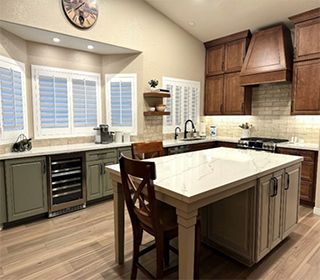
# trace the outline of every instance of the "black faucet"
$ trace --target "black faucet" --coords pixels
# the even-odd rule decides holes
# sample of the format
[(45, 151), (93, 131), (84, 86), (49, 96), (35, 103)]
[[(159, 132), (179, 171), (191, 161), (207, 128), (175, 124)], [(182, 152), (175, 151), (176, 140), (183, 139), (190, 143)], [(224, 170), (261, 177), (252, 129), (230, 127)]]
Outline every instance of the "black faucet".
[(178, 135), (177, 131), (178, 129), (180, 133), (181, 131), (180, 127), (176, 127), (175, 130), (175, 132), (174, 139), (177, 140)]
[(187, 127), (187, 123), (190, 122), (191, 122), (192, 126), (193, 133), (194, 132), (196, 132), (196, 129), (192, 120), (190, 119), (188, 119), (185, 123), (184, 134), (184, 138), (187, 138), (187, 132), (188, 134)]

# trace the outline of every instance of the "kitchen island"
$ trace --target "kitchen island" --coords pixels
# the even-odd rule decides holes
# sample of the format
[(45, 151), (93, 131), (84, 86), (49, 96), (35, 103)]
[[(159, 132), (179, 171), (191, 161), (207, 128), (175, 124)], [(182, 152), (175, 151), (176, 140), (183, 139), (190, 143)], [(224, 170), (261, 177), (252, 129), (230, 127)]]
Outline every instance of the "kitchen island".
[[(193, 279), (195, 224), (199, 209), (211, 205), (215, 202), (231, 197), (239, 193), (248, 191), (250, 199), (248, 204), (254, 212), (246, 219), (252, 222), (246, 225), (250, 231), (245, 239), (245, 247), (249, 246), (250, 264), (258, 261), (294, 230), (298, 221), (298, 214), (300, 179), (302, 157), (275, 154), (271, 153), (225, 148), (211, 149), (151, 159), (156, 163), (157, 179), (154, 181), (157, 199), (165, 202), (175, 207), (178, 218), (179, 230), (179, 279)], [(113, 183), (114, 197), (114, 218), (115, 254), (116, 262), (120, 264), (124, 262), (124, 200), (120, 175), (119, 164), (107, 166), (106, 168)], [(204, 238), (208, 238), (208, 228), (205, 224)], [(233, 212), (237, 215), (237, 208)], [(228, 249), (232, 252), (232, 246)]]

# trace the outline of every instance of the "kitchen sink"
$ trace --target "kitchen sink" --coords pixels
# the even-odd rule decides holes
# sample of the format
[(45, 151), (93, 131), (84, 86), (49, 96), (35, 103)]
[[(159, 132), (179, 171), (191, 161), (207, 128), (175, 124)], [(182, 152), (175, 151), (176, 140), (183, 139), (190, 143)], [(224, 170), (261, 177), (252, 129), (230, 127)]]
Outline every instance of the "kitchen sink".
[(192, 137), (190, 138), (183, 138), (179, 140), (184, 141), (194, 141), (199, 140), (203, 140), (206, 138), (200, 137)]

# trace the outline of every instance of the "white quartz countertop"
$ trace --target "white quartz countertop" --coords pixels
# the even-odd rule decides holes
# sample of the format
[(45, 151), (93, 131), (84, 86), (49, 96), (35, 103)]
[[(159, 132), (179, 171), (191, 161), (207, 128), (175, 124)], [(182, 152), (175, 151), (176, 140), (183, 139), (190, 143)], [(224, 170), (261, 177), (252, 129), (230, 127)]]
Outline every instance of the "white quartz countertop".
[[(172, 196), (179, 196), (179, 199), (190, 202), (194, 201), (198, 195), (202, 196), (217, 189), (218, 193), (220, 188), (226, 189), (230, 187), (254, 180), (275, 171), (301, 162), (304, 157), (293, 156), (260, 151), (226, 148), (215, 148), (198, 151), (150, 159), (146, 160), (156, 162), (156, 170), (157, 178), (154, 182), (156, 187), (160, 187), (162, 193), (168, 192)], [(119, 163), (114, 165), (106, 166), (106, 170), (117, 175), (120, 171)]]
[[(39, 147), (34, 147), (31, 151), (19, 152), (11, 152), (3, 154), (0, 154), (0, 160), (20, 158), (36, 156), (41, 156), (58, 154), (67, 153), (98, 150), (103, 149), (116, 148), (127, 147), (131, 146), (131, 142), (125, 143), (116, 143), (115, 142), (108, 144), (100, 144), (90, 143), (74, 144), (53, 146)], [(167, 148), (176, 146), (197, 144), (216, 141), (220, 141), (233, 143), (237, 143), (239, 138), (218, 136), (214, 138), (208, 137), (204, 139), (191, 141), (182, 141), (181, 139), (175, 140), (163, 140), (163, 144), (164, 148)], [(320, 145), (309, 143), (293, 143), (295, 144), (287, 143), (282, 143), (277, 145), (279, 147), (309, 150), (318, 151)]]

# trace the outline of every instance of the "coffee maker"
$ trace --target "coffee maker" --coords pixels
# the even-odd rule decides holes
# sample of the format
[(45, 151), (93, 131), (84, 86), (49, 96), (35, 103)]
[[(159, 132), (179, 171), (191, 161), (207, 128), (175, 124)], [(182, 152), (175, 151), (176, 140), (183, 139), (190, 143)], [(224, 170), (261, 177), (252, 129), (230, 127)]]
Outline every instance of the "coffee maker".
[(93, 129), (97, 131), (95, 138), (95, 143), (98, 144), (105, 144), (112, 143), (113, 141), (113, 135), (114, 133), (109, 131), (109, 129), (108, 125), (104, 124), (100, 124), (100, 126)]

